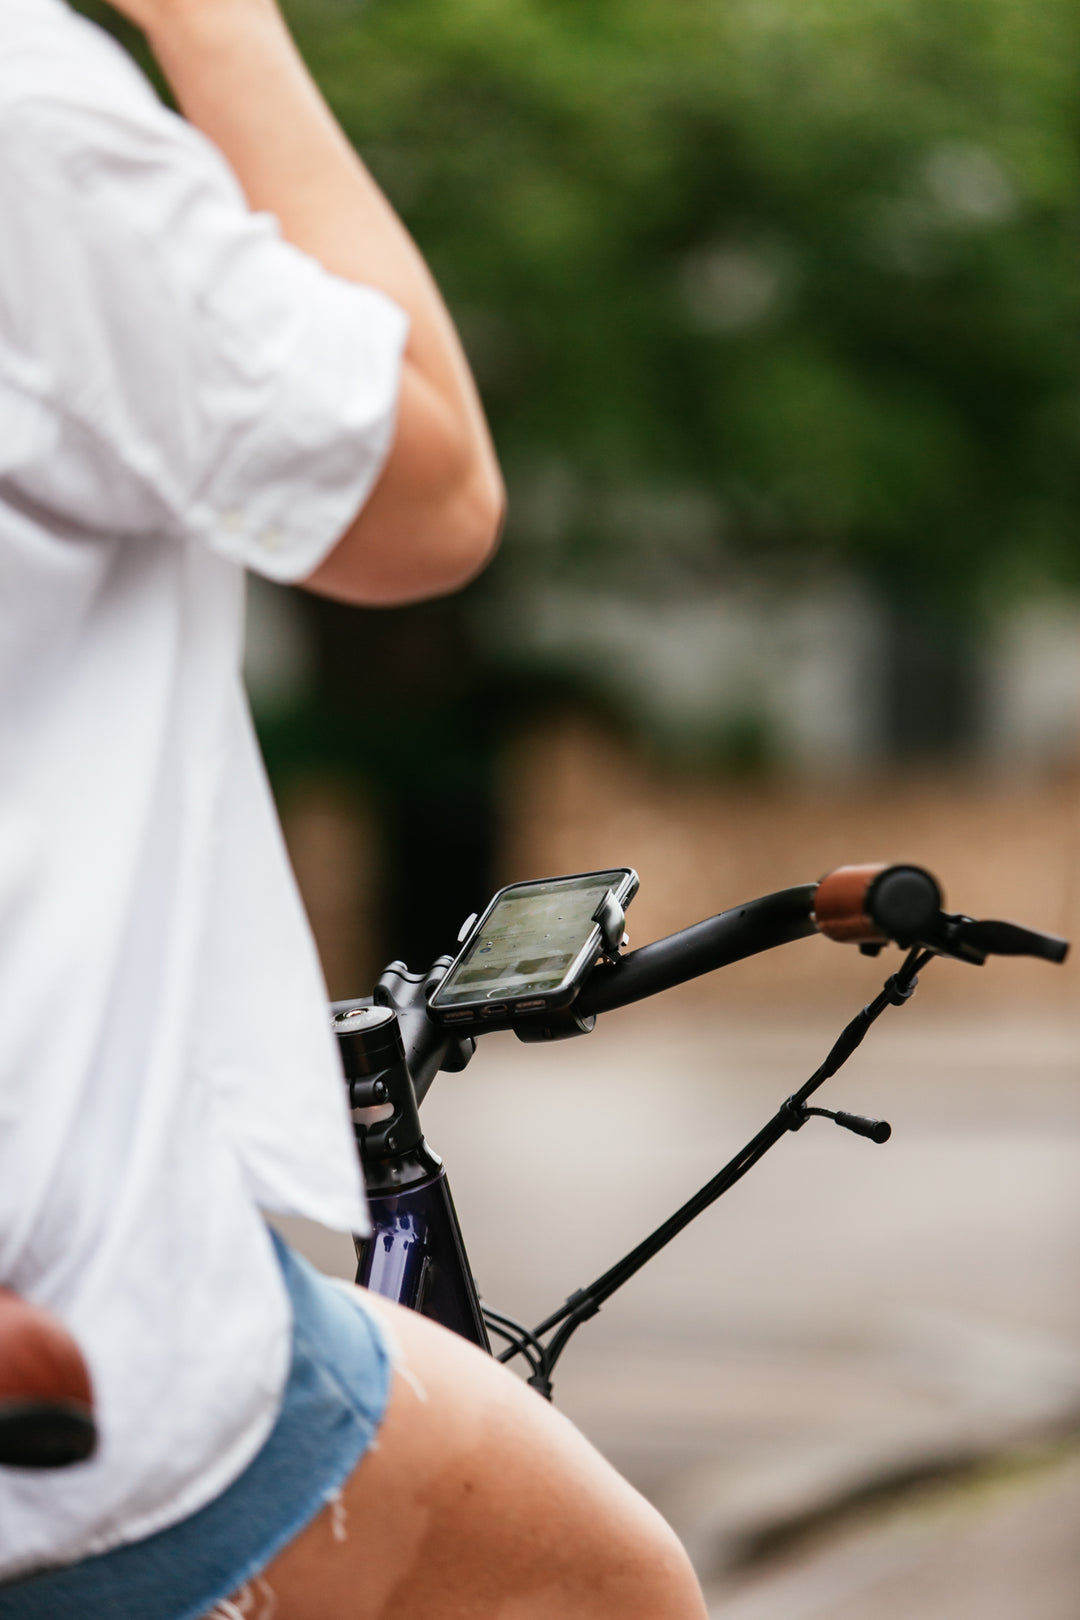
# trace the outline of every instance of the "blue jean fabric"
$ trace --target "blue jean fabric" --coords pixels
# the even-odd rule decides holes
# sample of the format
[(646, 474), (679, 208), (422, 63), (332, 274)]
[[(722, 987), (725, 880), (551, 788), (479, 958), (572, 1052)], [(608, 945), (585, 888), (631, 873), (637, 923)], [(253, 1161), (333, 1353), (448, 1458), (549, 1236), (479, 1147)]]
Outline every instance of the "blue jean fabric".
[(0, 1620), (197, 1620), (256, 1575), (322, 1510), (368, 1449), (387, 1406), (392, 1370), (387, 1345), (372, 1317), (347, 1292), (324, 1278), (273, 1234), (293, 1310), (293, 1342), (291, 1366), (278, 1419), (267, 1441), (245, 1472), (217, 1498), (189, 1518), (144, 1540), (0, 1587)]

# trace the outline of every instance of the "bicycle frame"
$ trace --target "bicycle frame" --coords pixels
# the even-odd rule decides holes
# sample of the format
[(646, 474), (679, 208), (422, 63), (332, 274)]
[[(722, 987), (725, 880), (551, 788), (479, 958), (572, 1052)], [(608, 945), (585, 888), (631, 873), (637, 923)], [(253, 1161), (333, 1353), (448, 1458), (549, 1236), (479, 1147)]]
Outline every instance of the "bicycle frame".
[(433, 1319), (489, 1352), (491, 1348), (444, 1167), (439, 1163), (430, 1179), (404, 1191), (383, 1191), (369, 1186), (368, 1198), (372, 1225), (371, 1237), (356, 1240), (358, 1263), (356, 1281), (371, 1291)]

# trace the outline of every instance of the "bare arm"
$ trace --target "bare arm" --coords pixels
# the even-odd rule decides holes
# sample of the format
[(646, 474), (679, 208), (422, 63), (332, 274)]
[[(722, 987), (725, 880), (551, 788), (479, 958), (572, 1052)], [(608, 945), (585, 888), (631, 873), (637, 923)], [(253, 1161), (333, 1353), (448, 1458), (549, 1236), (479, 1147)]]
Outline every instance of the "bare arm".
[(274, 213), (286, 237), (337, 275), (379, 288), (393, 298), (410, 316), (411, 330), (404, 364), (395, 443), (375, 490), (335, 549), (306, 582), (311, 588), (349, 600), (383, 605), (441, 594), (462, 585), (485, 564), (497, 541), (503, 513), (503, 488), (479, 399), (450, 317), (416, 247), (337, 125), (309, 76), (273, 0), (114, 0), (118, 8), (143, 27), (186, 116), (216, 144), (231, 164), (252, 207)]

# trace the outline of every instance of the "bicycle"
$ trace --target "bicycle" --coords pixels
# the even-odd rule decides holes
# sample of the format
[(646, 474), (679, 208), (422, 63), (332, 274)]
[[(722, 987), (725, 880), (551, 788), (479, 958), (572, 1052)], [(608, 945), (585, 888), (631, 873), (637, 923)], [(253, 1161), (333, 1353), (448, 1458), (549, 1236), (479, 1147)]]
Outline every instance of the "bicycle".
[[(784, 1137), (818, 1116), (881, 1145), (892, 1135), (888, 1122), (810, 1105), (809, 1098), (846, 1063), (882, 1012), (910, 1001), (924, 967), (936, 956), (982, 965), (990, 955), (1035, 957), (1061, 964), (1070, 948), (1066, 940), (1008, 923), (944, 912), (938, 882), (920, 867), (875, 865), (838, 868), (822, 880), (765, 895), (624, 955), (624, 911), (609, 892), (596, 911), (603, 949), (574, 997), (564, 1006), (516, 1013), (494, 1002), (466, 1035), (435, 1023), (429, 1001), (455, 959), (443, 955), (423, 974), (394, 961), (383, 972), (372, 995), (332, 1003), (331, 1017), (338, 1038), (371, 1209), (372, 1234), (357, 1241), (357, 1283), (433, 1319), (492, 1354), (491, 1335), (503, 1342), (500, 1361), (525, 1360), (529, 1384), (550, 1400), (554, 1368), (574, 1333), (649, 1261), (741, 1178)], [(547, 1042), (588, 1034), (599, 1016), (752, 955), (817, 933), (876, 957), (891, 942), (907, 952), (878, 995), (847, 1024), (822, 1064), (781, 1105), (769, 1121), (712, 1179), (633, 1249), (532, 1328), (480, 1302), (443, 1164), (424, 1140), (418, 1110), (439, 1072), (460, 1072), (474, 1056), (478, 1035), (512, 1030), (522, 1041)], [(0, 1465), (57, 1468), (91, 1455), (96, 1439), (89, 1382), (78, 1348), (57, 1322), (9, 1292), (0, 1289)]]
[[(603, 941), (601, 954), (568, 1006), (517, 1013), (496, 1003), (461, 1033), (433, 1022), (429, 1003), (455, 958), (442, 956), (423, 974), (394, 961), (384, 970), (371, 996), (334, 1002), (332, 1008), (369, 1196), (373, 1233), (356, 1243), (358, 1283), (457, 1332), (504, 1362), (523, 1359), (529, 1384), (550, 1400), (555, 1366), (576, 1330), (672, 1240), (747, 1173), (780, 1140), (818, 1116), (881, 1145), (892, 1135), (888, 1122), (811, 1105), (810, 1098), (846, 1063), (884, 1010), (910, 1001), (922, 970), (937, 956), (981, 966), (990, 955), (1030, 956), (1061, 964), (1069, 951), (1066, 940), (1006, 922), (975, 919), (943, 910), (941, 890), (931, 874), (913, 865), (841, 867), (817, 883), (797, 886), (745, 903), (625, 955), (621, 949), (625, 916), (610, 894), (596, 911)], [(423, 1137), (418, 1110), (439, 1072), (459, 1072), (470, 1062), (480, 1035), (511, 1030), (523, 1041), (552, 1041), (588, 1034), (599, 1016), (752, 955), (816, 934), (876, 956), (890, 944), (901, 946), (906, 957), (875, 998), (848, 1023), (817, 1070), (785, 1100), (757, 1134), (700, 1189), (639, 1244), (532, 1328), (480, 1301), (443, 1164)], [(476, 918), (470, 918), (458, 939), (463, 941)], [(506, 1347), (493, 1352), (492, 1336)]]

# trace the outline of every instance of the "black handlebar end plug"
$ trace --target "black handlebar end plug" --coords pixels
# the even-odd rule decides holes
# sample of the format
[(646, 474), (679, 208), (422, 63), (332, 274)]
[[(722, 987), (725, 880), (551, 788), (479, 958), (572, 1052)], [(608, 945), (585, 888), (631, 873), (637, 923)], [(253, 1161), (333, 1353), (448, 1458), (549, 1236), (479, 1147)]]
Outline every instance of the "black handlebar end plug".
[(898, 865), (886, 868), (873, 883), (867, 895), (867, 912), (885, 936), (905, 948), (936, 933), (942, 904), (942, 894), (937, 882), (929, 872), (916, 866)]

